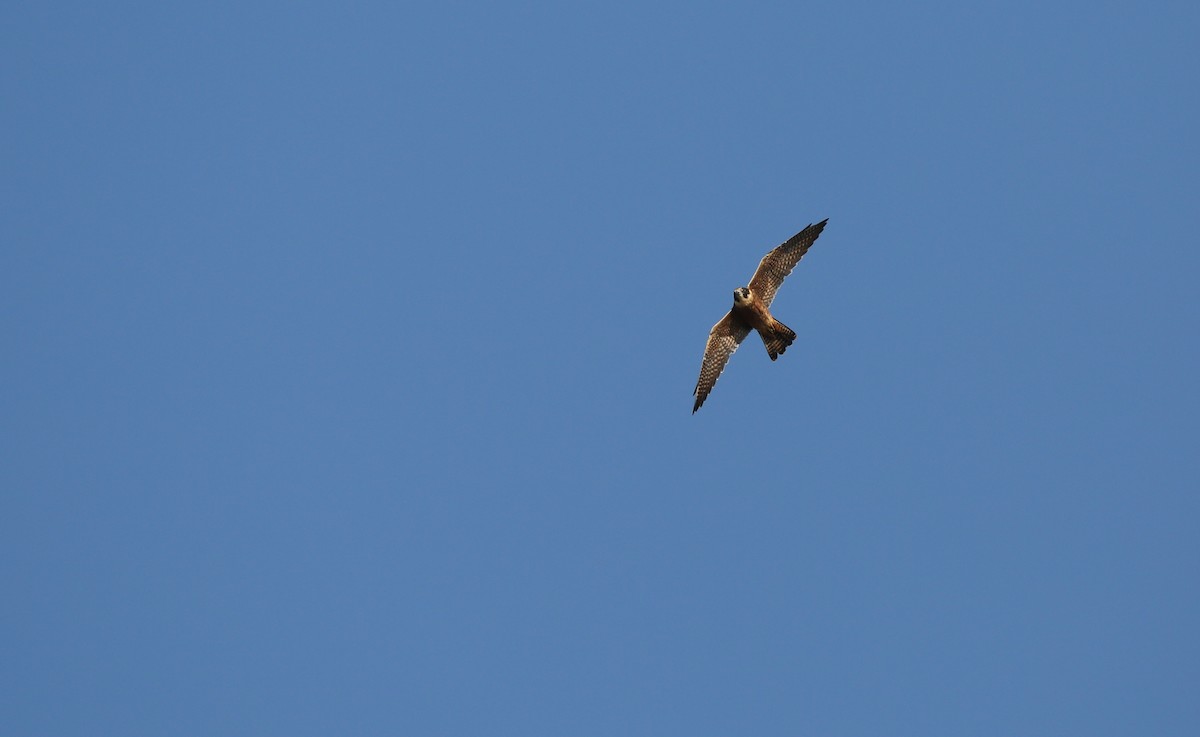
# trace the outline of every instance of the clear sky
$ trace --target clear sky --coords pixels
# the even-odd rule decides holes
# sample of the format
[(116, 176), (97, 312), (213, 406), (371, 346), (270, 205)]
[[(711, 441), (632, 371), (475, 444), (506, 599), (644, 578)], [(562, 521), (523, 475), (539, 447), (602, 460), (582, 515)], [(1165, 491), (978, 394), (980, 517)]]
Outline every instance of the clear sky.
[[(1159, 736), (1200, 732), (1200, 315), (1197, 216), (1200, 199), (1200, 11), (1194, 2), (485, 3), (23, 2), (0, 10), (0, 433), (0, 733), (7, 735), (482, 735)], [(774, 313), (800, 336), (776, 363), (750, 338), (696, 416), (691, 397), (706, 336), (769, 248), (824, 217), (830, 225), (775, 299)]]

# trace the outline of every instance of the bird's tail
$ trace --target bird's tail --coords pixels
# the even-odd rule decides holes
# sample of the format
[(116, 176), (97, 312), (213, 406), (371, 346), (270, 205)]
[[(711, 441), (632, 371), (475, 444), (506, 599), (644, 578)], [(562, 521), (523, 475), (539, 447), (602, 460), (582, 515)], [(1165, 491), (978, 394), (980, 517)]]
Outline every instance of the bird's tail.
[(774, 320), (772, 327), (769, 332), (759, 330), (760, 336), (772, 361), (785, 352), (787, 348), (793, 343), (796, 337), (796, 333), (778, 320)]

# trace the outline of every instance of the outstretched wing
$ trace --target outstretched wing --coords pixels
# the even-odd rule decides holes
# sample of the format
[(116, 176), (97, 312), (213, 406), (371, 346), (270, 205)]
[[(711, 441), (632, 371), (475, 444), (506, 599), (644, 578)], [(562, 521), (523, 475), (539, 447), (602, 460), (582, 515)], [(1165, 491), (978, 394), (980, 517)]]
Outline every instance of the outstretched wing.
[(711, 330), (707, 341), (698, 382), (694, 391), (696, 399), (693, 410), (693, 414), (700, 408), (711, 391), (729, 359), (752, 328), (736, 317), (731, 310)]
[(779, 287), (811, 246), (820, 235), (828, 219), (814, 225), (810, 225), (763, 257), (748, 286), (761, 299), (765, 306), (769, 307)]

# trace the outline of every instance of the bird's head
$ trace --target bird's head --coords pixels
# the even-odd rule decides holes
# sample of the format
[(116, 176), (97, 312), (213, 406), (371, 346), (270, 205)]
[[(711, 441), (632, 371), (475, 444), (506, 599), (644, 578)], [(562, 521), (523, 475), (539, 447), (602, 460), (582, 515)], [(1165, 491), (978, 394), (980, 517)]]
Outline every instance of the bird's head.
[(751, 300), (752, 292), (748, 287), (741, 287), (734, 290), (734, 302), (739, 305), (747, 303)]

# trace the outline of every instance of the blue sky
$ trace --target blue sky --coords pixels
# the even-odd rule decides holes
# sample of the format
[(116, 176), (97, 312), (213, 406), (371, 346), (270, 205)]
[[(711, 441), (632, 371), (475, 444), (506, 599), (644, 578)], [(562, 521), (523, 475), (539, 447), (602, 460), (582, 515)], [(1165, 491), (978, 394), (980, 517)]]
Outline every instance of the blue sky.
[[(1199, 12), (1192, 3), (483, 3), (46, 3), (12, 4), (0, 13), (0, 195), (3, 451), (0, 460), (0, 732), (16, 735), (1116, 735), (1193, 735), (1200, 726), (1198, 328), (1196, 215), (1200, 180)], [(767, 249), (824, 217), (830, 224), (773, 304), (798, 343), (774, 364), (755, 341), (736, 354), (700, 413), (689, 411), (705, 337)]]

